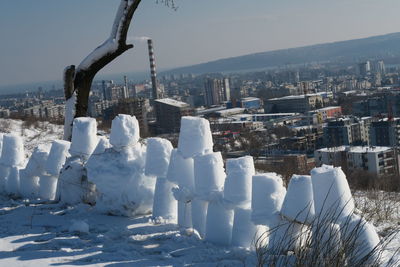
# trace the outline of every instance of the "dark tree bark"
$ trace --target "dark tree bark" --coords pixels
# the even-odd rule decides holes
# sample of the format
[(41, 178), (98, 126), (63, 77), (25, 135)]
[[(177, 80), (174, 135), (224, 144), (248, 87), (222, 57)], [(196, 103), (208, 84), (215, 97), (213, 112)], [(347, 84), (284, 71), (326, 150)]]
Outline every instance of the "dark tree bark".
[[(134, 47), (132, 44), (126, 44), (127, 36), (133, 15), (141, 2), (141, 0), (121, 0), (120, 6), (116, 15), (111, 34), (109, 38), (104, 43), (98, 47), (82, 61), (75, 71), (75, 66), (68, 66), (64, 73), (64, 86), (65, 96), (67, 101), (71, 99), (75, 93), (77, 98), (76, 100), (75, 111), (66, 109), (66, 112), (72, 112), (76, 113), (72, 117), (83, 117), (87, 116), (89, 95), (92, 83), (95, 76), (101, 69), (128, 50)], [(70, 140), (72, 131), (68, 128), (72, 127), (72, 121), (67, 121), (68, 116), (66, 113), (65, 130), (64, 139)]]
[[(133, 48), (133, 44), (126, 44), (128, 31), (134, 14), (142, 0), (121, 0), (114, 22), (110, 36), (107, 40), (84, 59), (76, 69), (73, 65), (66, 68), (64, 74), (64, 86), (65, 96), (67, 101), (66, 108), (64, 131), (64, 139), (70, 140), (72, 136), (72, 126), (73, 118), (87, 116), (89, 95), (92, 83), (95, 76), (101, 69), (128, 50)], [(156, 3), (160, 2), (175, 10), (177, 9), (173, 0), (156, 0)], [(75, 108), (72, 107), (75, 102)]]

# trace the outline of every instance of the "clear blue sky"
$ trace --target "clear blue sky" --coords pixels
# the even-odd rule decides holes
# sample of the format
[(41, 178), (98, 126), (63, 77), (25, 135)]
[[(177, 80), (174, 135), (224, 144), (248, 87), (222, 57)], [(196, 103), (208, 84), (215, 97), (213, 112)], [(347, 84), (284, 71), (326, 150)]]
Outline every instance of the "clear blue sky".
[[(180, 8), (175, 12), (160, 4), (155, 4), (155, 0), (143, 0), (132, 22), (129, 36), (148, 36), (154, 38), (156, 53), (156, 59), (159, 69), (200, 63), (216, 59), (270, 50), (365, 37), (400, 31), (400, 1), (396, 0), (176, 0)], [(119, 0), (0, 0), (0, 86), (23, 83), (61, 79), (64, 66), (72, 64), (78, 65), (85, 56), (108, 37)], [(133, 41), (136, 47), (105, 68), (102, 74), (148, 70), (147, 50), (144, 42)]]

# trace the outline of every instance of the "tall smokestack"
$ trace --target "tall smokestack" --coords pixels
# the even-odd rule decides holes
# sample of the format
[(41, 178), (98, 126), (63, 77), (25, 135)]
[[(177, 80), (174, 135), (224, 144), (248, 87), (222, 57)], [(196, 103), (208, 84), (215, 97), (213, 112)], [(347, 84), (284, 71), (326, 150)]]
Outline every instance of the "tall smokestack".
[(152, 88), (152, 98), (153, 100), (157, 99), (161, 97), (160, 93), (158, 90), (157, 77), (156, 70), (156, 66), (154, 52), (153, 44), (152, 39), (149, 39), (147, 40), (148, 44), (149, 55), (150, 65), (151, 74)]

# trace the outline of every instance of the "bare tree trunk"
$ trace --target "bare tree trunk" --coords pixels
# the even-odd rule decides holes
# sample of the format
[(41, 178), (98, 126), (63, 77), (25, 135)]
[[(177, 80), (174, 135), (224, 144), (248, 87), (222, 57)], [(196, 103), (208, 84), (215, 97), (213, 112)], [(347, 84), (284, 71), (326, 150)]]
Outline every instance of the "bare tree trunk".
[[(134, 47), (132, 44), (126, 44), (127, 36), (130, 24), (133, 16), (141, 1), (142, 0), (121, 0), (114, 22), (111, 33), (108, 39), (85, 58), (75, 71), (75, 66), (71, 66), (67, 67), (64, 73), (64, 90), (67, 103), (65, 118), (64, 139), (70, 140), (72, 136), (72, 123), (71, 118), (82, 117), (87, 116), (89, 95), (93, 80), (96, 74), (104, 67), (126, 51)], [(68, 107), (68, 101), (73, 101), (75, 94), (77, 98), (76, 100), (75, 109)]]

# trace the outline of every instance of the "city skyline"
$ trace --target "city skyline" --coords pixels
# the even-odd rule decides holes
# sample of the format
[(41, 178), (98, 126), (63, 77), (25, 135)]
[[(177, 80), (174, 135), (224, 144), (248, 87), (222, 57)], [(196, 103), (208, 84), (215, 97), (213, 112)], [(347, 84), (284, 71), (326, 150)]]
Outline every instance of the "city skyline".
[[(159, 68), (164, 69), (201, 63), (217, 59), (273, 50), (366, 37), (399, 31), (396, 28), (400, 21), (395, 15), (399, 3), (392, 0), (373, 1), (367, 0), (336, 1), (332, 3), (327, 1), (305, 0), (300, 3), (290, 0), (277, 2), (255, 1), (245, 3), (238, 0), (221, 0), (215, 3), (208, 0), (197, 2), (193, 0), (177, 1), (179, 8), (176, 12), (153, 1), (143, 2), (134, 16), (129, 37), (135, 48), (125, 54), (104, 69), (100, 74), (127, 72), (147, 71), (149, 67), (146, 43), (139, 40), (141, 36), (150, 36), (154, 41), (156, 60)], [(108, 36), (119, 1), (93, 0), (81, 2), (77, 0), (63, 1), (38, 0), (33, 3), (24, 3), (20, 0), (4, 0), (0, 5), (0, 35), (6, 37), (0, 44), (1, 57), (0, 68), (1, 73), (0, 86), (61, 79), (64, 67), (71, 64), (78, 65), (82, 59), (105, 40)]]

